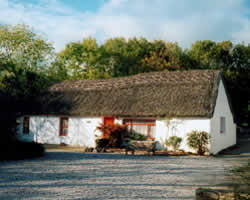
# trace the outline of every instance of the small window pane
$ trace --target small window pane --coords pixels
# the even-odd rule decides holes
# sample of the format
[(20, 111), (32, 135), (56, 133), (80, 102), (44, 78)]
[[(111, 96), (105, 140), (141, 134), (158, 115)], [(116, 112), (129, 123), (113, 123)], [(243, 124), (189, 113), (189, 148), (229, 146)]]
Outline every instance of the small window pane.
[(67, 119), (63, 119), (63, 126), (64, 128), (68, 128), (68, 120)]
[(59, 135), (63, 136), (67, 136), (68, 132), (68, 118), (60, 118), (60, 130)]
[(133, 120), (133, 124), (147, 124), (147, 121), (143, 120)]
[(226, 131), (226, 121), (225, 117), (220, 117), (220, 133), (225, 133)]
[(133, 124), (132, 128), (133, 132), (142, 134), (147, 136), (147, 125), (146, 124), (144, 125), (135, 125)]
[(132, 128), (132, 132), (137, 133), (139, 133), (146, 136), (151, 139), (152, 138), (154, 138), (156, 134), (155, 135), (156, 130), (155, 125), (155, 120), (151, 119), (124, 119), (123, 122), (123, 124), (127, 125), (128, 131), (131, 131)]
[(29, 134), (29, 117), (24, 117), (23, 122), (23, 134)]
[(156, 135), (156, 130), (155, 126), (149, 126), (149, 137), (150, 137), (154, 138)]

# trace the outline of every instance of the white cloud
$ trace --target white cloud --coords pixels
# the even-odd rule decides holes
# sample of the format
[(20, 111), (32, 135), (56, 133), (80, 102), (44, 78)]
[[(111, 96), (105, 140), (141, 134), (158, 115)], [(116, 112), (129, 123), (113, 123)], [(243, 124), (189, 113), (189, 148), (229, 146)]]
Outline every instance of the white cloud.
[(89, 36), (96, 37), (98, 41), (103, 41), (111, 37), (122, 36), (126, 38), (136, 36), (138, 37), (143, 36), (149, 39), (163, 39), (169, 41), (177, 41), (182, 47), (189, 47), (194, 41), (208, 39), (217, 41), (226, 40), (231, 40), (234, 42), (241, 42), (250, 43), (250, 21), (247, 15), (249, 11), (245, 6), (244, 0), (230, 0), (224, 1), (212, 0), (208, 1), (192, 0), (180, 0), (176, 1), (172, 0), (114, 0), (104, 1), (101, 7), (95, 12), (80, 12), (75, 10), (69, 5), (64, 4), (58, 0), (40, 0), (37, 4), (25, 3), (20, 3), (20, 1), (8, 0), (0, 0), (0, 23), (11, 24), (24, 23), (30, 25), (37, 31), (42, 33), (51, 41), (53, 41), (57, 50), (62, 49), (69, 41), (78, 41)]

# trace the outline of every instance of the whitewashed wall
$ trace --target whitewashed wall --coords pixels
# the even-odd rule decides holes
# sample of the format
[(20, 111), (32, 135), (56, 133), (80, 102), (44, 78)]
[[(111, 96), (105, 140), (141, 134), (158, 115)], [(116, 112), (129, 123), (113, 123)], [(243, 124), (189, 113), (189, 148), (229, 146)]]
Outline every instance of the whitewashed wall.
[[(102, 122), (102, 118), (91, 118), (69, 117), (69, 121), (68, 126), (69, 127), (67, 136), (59, 136), (59, 117), (55, 116), (30, 116), (30, 134), (22, 134), (22, 123), (20, 123), (17, 134), (20, 139), (26, 141), (34, 141), (39, 143), (48, 144), (59, 144), (64, 143), (69, 145), (82, 146), (95, 147), (95, 135), (100, 135), (100, 132), (96, 131), (96, 127)], [(23, 118), (20, 118), (20, 122), (22, 122)]]
[[(165, 140), (171, 136), (183, 137), (183, 141), (179, 149), (194, 152), (194, 150), (189, 148), (186, 142), (187, 134), (193, 130), (204, 131), (208, 132), (211, 136), (209, 148), (211, 153), (215, 154), (224, 149), (235, 144), (236, 144), (236, 126), (233, 121), (233, 117), (230, 109), (224, 87), (221, 80), (219, 87), (218, 97), (216, 103), (214, 115), (212, 119), (205, 119), (189, 118), (165, 120), (156, 120), (156, 139), (159, 143), (158, 148), (162, 150), (165, 146)], [(30, 133), (27, 135), (22, 133), (22, 118), (19, 119), (20, 123), (17, 134), (19, 138), (25, 141), (35, 141), (40, 143), (55, 144), (66, 143), (64, 144), (72, 145), (94, 147), (96, 138), (95, 135), (101, 135), (100, 132), (96, 131), (96, 127), (103, 122), (102, 117), (95, 117), (91, 118), (87, 117), (69, 117), (69, 124), (68, 136), (59, 136), (59, 116), (30, 116)], [(226, 117), (226, 133), (220, 134), (220, 117)], [(122, 118), (115, 119), (115, 123), (122, 124)]]
[[(96, 131), (96, 127), (102, 122), (102, 118), (100, 118), (69, 117), (69, 127), (67, 136), (59, 136), (59, 116), (30, 116), (30, 134), (22, 134), (22, 123), (20, 123), (18, 134), (19, 138), (25, 141), (35, 141), (39, 143), (48, 144), (59, 144), (64, 143), (69, 145), (95, 147), (95, 142), (96, 136), (101, 135), (100, 132)], [(195, 151), (189, 148), (186, 143), (186, 134), (193, 130), (205, 131), (210, 132), (210, 119), (172, 119), (170, 120), (156, 120), (156, 138), (155, 138), (158, 143), (157, 148), (161, 149), (165, 148), (165, 140), (171, 136), (176, 136), (184, 138), (182, 144), (179, 148), (188, 151)], [(119, 118), (120, 119), (115, 119), (115, 123), (122, 124), (123, 119)]]
[(160, 145), (158, 145), (158, 148), (162, 149), (166, 147), (165, 144), (165, 140), (170, 137), (173, 136), (177, 136), (183, 138), (180, 148), (186, 151), (194, 152), (196, 151), (190, 148), (189, 148), (186, 141), (188, 133), (194, 130), (210, 132), (210, 119), (198, 119), (185, 118), (181, 119), (161, 120), (156, 120), (156, 141), (158, 141)]
[[(215, 154), (222, 150), (235, 144), (236, 144), (236, 126), (233, 120), (233, 116), (231, 112), (226, 94), (224, 86), (222, 81), (220, 81), (219, 88), (218, 96), (217, 99), (214, 113), (213, 117), (211, 120), (211, 153)], [(224, 133), (220, 133), (220, 117), (225, 117), (226, 125), (226, 132)]]

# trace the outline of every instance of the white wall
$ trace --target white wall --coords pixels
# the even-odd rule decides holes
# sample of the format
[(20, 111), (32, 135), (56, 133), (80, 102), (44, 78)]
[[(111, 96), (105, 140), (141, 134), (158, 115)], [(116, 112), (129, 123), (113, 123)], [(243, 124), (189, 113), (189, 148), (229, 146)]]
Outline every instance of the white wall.
[[(156, 139), (159, 143), (158, 148), (161, 149), (165, 147), (165, 140), (169, 137), (175, 135), (184, 139), (180, 148), (186, 151), (190, 151), (194, 152), (194, 150), (188, 147), (186, 141), (187, 133), (191, 132), (192, 130), (205, 131), (211, 134), (210, 146), (209, 147), (211, 153), (215, 154), (223, 149), (236, 144), (236, 127), (233, 121), (232, 113), (231, 113), (222, 81), (220, 81), (218, 96), (216, 103), (214, 115), (212, 119), (192, 118), (174, 119), (168, 120), (160, 119), (156, 120)], [(22, 134), (22, 118), (20, 118), (20, 125), (18, 128), (18, 135), (22, 140), (29, 141), (36, 141), (40, 143), (57, 144), (64, 143), (69, 145), (73, 145), (93, 147), (95, 146), (95, 135), (101, 135), (95, 128), (103, 121), (101, 117), (69, 117), (69, 125), (68, 136), (59, 136), (59, 116), (30, 116), (30, 135)], [(220, 134), (220, 117), (222, 116), (226, 118), (226, 133)], [(115, 123), (122, 124), (122, 118), (115, 119)]]
[[(235, 144), (236, 144), (236, 126), (234, 122), (233, 121), (233, 116), (230, 109), (225, 90), (224, 86), (222, 81), (220, 81), (218, 95), (215, 108), (214, 114), (211, 120), (211, 148), (210, 152), (214, 154), (215, 154), (222, 150)], [(224, 133), (220, 133), (220, 117), (225, 117), (226, 121), (226, 132)]]
[(202, 119), (182, 118), (184, 119), (158, 120), (156, 122), (156, 139), (160, 144), (157, 148), (163, 149), (165, 146), (165, 140), (170, 137), (173, 136), (177, 136), (183, 138), (180, 148), (186, 151), (195, 152), (195, 150), (188, 147), (186, 142), (187, 136), (188, 133), (194, 130), (210, 132), (210, 119)]
[[(19, 138), (26, 141), (35, 141), (39, 143), (52, 144), (57, 144), (64, 143), (69, 145), (82, 146), (95, 147), (95, 142), (96, 136), (101, 135), (100, 132), (96, 131), (96, 127), (102, 122), (102, 118), (69, 117), (68, 130), (68, 136), (59, 136), (59, 116), (30, 116), (30, 134), (22, 134), (22, 118), (20, 118), (21, 122), (18, 133)], [(205, 131), (210, 132), (210, 119), (192, 119), (181, 119), (161, 120), (156, 120), (156, 138), (155, 138), (158, 143), (157, 148), (161, 149), (165, 148), (165, 140), (169, 137), (175, 135), (184, 139), (180, 148), (186, 151), (194, 152), (194, 150), (189, 148), (186, 143), (186, 134), (193, 130)], [(120, 119), (115, 119), (115, 123), (122, 124), (123, 119), (119, 118)]]
[(20, 139), (26, 141), (35, 141), (39, 143), (48, 144), (59, 144), (64, 143), (70, 145), (82, 146), (95, 147), (95, 135), (100, 135), (100, 132), (96, 131), (96, 127), (102, 122), (102, 118), (73, 117), (69, 117), (68, 130), (68, 136), (59, 136), (59, 117), (55, 116), (30, 116), (30, 134), (22, 134), (22, 122), (23, 118), (20, 118), (21, 123), (19, 125), (17, 134)]

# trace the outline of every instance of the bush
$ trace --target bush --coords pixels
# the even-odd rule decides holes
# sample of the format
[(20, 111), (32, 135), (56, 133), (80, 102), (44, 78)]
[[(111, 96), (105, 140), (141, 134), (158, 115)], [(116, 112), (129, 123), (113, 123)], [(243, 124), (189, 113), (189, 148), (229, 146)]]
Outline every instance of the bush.
[(36, 157), (42, 156), (44, 152), (44, 147), (40, 144), (32, 142), (27, 142), (19, 141), (16, 137), (15, 132), (16, 134), (16, 125), (17, 127), (16, 120), (16, 116), (11, 114), (1, 121), (4, 122), (0, 125), (4, 125), (3, 126), (0, 133), (1, 134), (0, 147), (0, 160), (15, 160), (28, 159)]
[(139, 133), (128, 133), (127, 135), (129, 139), (133, 140), (137, 140), (142, 141), (147, 140), (147, 136), (143, 135)]
[(171, 136), (170, 138), (165, 141), (165, 144), (168, 146), (172, 147), (174, 151), (178, 150), (182, 141), (182, 138), (180, 137), (175, 136)]
[(42, 156), (44, 153), (44, 147), (40, 144), (32, 142), (24, 142), (18, 141), (13, 140), (12, 143), (9, 143), (8, 146), (4, 146), (4, 145), (0, 147), (0, 160), (16, 160), (29, 159)]
[(98, 152), (104, 152), (107, 150), (105, 149), (109, 147), (109, 139), (97, 139), (95, 140), (96, 146), (97, 153)]
[(209, 135), (207, 132), (203, 131), (201, 131), (193, 130), (192, 132), (188, 133), (187, 142), (188, 146), (191, 148), (195, 149), (199, 155), (204, 155), (204, 153), (208, 151)]
[[(108, 140), (107, 146), (105, 147), (114, 148), (120, 148), (124, 137), (127, 135), (127, 130), (125, 125), (116, 124), (108, 125), (100, 124), (97, 128), (102, 134), (102, 138)], [(101, 142), (101, 141), (99, 142), (104, 143), (106, 142)]]

